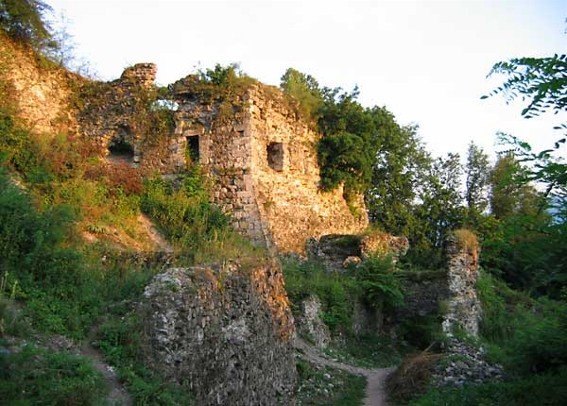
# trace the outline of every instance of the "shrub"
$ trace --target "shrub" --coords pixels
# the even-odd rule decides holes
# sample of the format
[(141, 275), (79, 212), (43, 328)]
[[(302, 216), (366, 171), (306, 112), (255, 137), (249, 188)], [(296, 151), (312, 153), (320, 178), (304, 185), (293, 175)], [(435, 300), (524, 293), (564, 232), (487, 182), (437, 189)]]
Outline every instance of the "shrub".
[(422, 397), (409, 403), (412, 406), (451, 406), (455, 405), (466, 406), (475, 406), (480, 405), (493, 406), (544, 405), (552, 406), (563, 404), (567, 396), (567, 369), (563, 368), (558, 374), (533, 375), (519, 380), (501, 383), (489, 383), (478, 385), (469, 385), (462, 388), (453, 388), (433, 389)]
[(58, 353), (40, 349), (27, 344), (16, 353), (0, 352), (0, 404), (28, 404), (41, 405), (45, 404), (60, 405), (93, 405), (100, 404), (100, 400), (107, 390), (102, 374), (94, 369), (90, 360), (66, 353)]
[(296, 312), (300, 311), (300, 303), (310, 295), (315, 295), (322, 301), (322, 318), (332, 331), (351, 331), (352, 304), (356, 289), (353, 279), (345, 274), (327, 272), (321, 264), (315, 261), (302, 262), (290, 259), (283, 263), (283, 269), (286, 288), (292, 304), (292, 309)]
[(472, 231), (465, 229), (458, 229), (452, 232), (455, 237), (458, 245), (459, 249), (465, 250), (470, 253), (478, 252), (479, 245), (478, 240), (476, 236)]
[(399, 306), (403, 303), (404, 295), (399, 275), (395, 272), (393, 262), (391, 257), (381, 257), (375, 256), (362, 261), (354, 271), (354, 275), (356, 280), (363, 291), (363, 296), (368, 304), (379, 307), (393, 308)]

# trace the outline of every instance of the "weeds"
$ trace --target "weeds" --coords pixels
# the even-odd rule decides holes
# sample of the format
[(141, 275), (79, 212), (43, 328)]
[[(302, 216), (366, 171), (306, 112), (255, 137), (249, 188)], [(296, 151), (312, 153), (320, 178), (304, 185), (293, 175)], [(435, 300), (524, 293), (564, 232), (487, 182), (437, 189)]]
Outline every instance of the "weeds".
[(6, 405), (25, 404), (42, 405), (101, 405), (106, 391), (105, 381), (101, 373), (95, 370), (89, 360), (66, 353), (59, 353), (40, 349), (30, 345), (27, 345), (15, 352), (5, 351), (0, 352), (0, 403)]
[(297, 364), (297, 368), (299, 379), (299, 385), (298, 401), (299, 405), (324, 405), (347, 406), (356, 406), (361, 404), (365, 394), (366, 381), (363, 377), (352, 375), (340, 370), (325, 367), (321, 368), (315, 367), (300, 359)]

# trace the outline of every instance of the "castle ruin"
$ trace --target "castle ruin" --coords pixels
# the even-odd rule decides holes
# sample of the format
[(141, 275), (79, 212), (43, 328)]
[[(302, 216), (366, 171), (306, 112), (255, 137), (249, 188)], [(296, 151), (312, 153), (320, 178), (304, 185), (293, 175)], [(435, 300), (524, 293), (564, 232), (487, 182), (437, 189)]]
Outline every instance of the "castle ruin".
[(120, 79), (108, 83), (105, 102), (97, 112), (96, 119), (83, 120), (82, 133), (98, 138), (111, 154), (116, 152), (129, 154), (132, 165), (143, 171), (158, 170), (164, 175), (171, 174), (186, 166), (188, 160), (197, 161), (213, 181), (212, 200), (232, 216), (235, 229), (255, 242), (281, 252), (304, 252), (306, 239), (331, 233), (354, 234), (366, 229), (368, 221), (362, 197), (356, 204), (357, 214), (353, 214), (343, 197), (342, 187), (327, 193), (320, 190), (320, 173), (317, 160), (316, 145), (320, 136), (298, 117), (285, 100), (285, 96), (279, 89), (258, 83), (252, 84), (240, 98), (241, 104), (239, 112), (224, 120), (220, 120), (222, 106), (196, 99), (184, 87), (184, 82), (191, 79), (191, 75), (175, 83), (173, 96), (175, 100), (174, 132), (165, 143), (144, 147), (134, 121), (136, 103), (133, 88), (148, 88), (153, 86), (156, 71), (154, 64), (139, 64), (125, 70)]

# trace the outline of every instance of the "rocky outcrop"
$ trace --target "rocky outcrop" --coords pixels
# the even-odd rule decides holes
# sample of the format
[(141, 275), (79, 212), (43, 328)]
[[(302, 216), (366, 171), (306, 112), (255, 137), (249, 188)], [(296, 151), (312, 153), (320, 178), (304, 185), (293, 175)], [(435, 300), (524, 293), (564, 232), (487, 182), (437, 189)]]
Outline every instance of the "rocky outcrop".
[(446, 355), (444, 361), (437, 364), (435, 371), (432, 377), (432, 384), (437, 387), (450, 386), (462, 387), (466, 384), (470, 384), (493, 383), (502, 380), (504, 373), (503, 367), (498, 364), (491, 364), (486, 361), (486, 354), (484, 348), (479, 348), (462, 341), (451, 338), (445, 345), (444, 351)]
[(322, 306), (320, 299), (316, 295), (311, 295), (301, 303), (301, 309), (302, 311), (297, 320), (297, 328), (300, 335), (310, 340), (318, 348), (326, 348), (331, 341), (331, 337), (329, 327), (321, 320)]
[(149, 364), (169, 378), (181, 382), (189, 382), (199, 405), (273, 405), (278, 403), (293, 404), (293, 394), (296, 383), (296, 372), (292, 346), (294, 327), (280, 269), (273, 262), (248, 268), (234, 264), (208, 267), (174, 268), (156, 276), (146, 289), (140, 311), (145, 322), (147, 352), (145, 356)]

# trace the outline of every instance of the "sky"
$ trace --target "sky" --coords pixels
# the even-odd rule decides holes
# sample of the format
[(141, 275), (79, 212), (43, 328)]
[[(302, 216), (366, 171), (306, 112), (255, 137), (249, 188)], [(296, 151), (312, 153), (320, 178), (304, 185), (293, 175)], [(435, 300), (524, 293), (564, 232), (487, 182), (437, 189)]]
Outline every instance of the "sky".
[(200, 68), (210, 68), (217, 64), (239, 63), (243, 71), (267, 84), (278, 85), (284, 72), (291, 67), (315, 77), (321, 85), (351, 90), (358, 85), (360, 92), (359, 100), (365, 106), (387, 106), (401, 125), (418, 124), (420, 137), (436, 156), (456, 151), (465, 157), (468, 144), (473, 141), (493, 157), (497, 131), (513, 134), (541, 149), (548, 147), (560, 136), (551, 128), (567, 118), (552, 115), (528, 120), (520, 117), (522, 102), (507, 105), (500, 96), (481, 101), (482, 96), (503, 82), (503, 77), (486, 77), (494, 63), (516, 57), (532, 56), (541, 57), (567, 53), (567, 0), (409, 0), (387, 1), (329, 0), (277, 1), (207, 0), (45, 0), (62, 19), (66, 32), (72, 37), (76, 59), (84, 59), (102, 80), (112, 80), (119, 77), (125, 67), (141, 62), (155, 62), (158, 67), (157, 82), (162, 85), (169, 84)]

